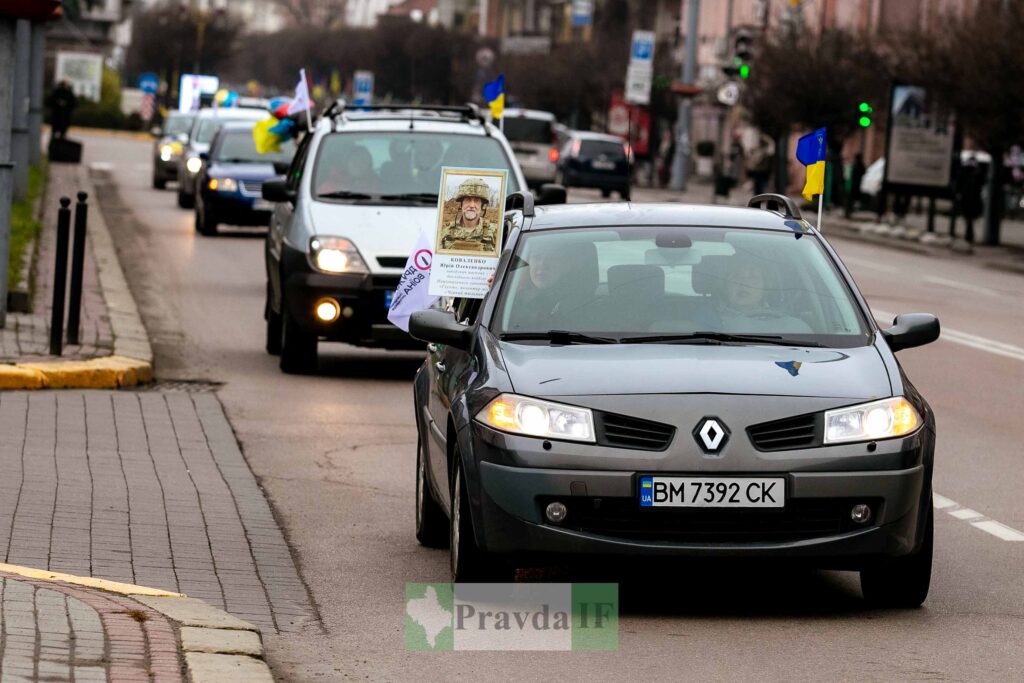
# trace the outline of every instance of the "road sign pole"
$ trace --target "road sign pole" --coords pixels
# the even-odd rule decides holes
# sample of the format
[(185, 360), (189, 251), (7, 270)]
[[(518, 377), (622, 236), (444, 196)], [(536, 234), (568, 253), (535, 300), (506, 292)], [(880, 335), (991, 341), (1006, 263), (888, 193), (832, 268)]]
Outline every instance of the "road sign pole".
[(43, 113), (44, 56), (45, 34), (45, 28), (42, 22), (32, 23), (31, 30), (28, 127), (29, 149), (29, 164), (38, 165), (42, 160), (41, 132)]
[(29, 160), (28, 115), (29, 85), (30, 77), (29, 70), (31, 51), (31, 23), (26, 19), (21, 19), (16, 22), (15, 45), (15, 64), (20, 66), (14, 70), (11, 157), (14, 164), (13, 198), (22, 201), (28, 194), (28, 164)]
[(11, 119), (13, 111), (13, 90), (15, 66), (15, 50), (16, 20), (0, 17), (0, 329), (4, 328), (6, 321), (8, 286), (8, 267), (11, 224), (10, 221), (13, 184), (13, 166), (11, 162)]
[[(691, 96), (682, 96), (678, 106), (678, 117), (677, 121), (678, 135), (672, 169), (670, 188), (676, 191), (685, 191), (690, 157)], [(686, 51), (683, 67), (682, 81), (686, 85), (693, 85), (695, 78), (698, 35), (698, 24), (700, 9), (700, 0), (688, 0), (688, 9), (686, 41)]]

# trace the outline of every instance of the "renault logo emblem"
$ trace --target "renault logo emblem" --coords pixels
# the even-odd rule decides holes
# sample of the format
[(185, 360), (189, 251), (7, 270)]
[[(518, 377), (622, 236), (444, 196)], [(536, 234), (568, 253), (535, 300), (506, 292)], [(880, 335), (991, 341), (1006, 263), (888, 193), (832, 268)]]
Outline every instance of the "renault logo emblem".
[(716, 455), (720, 453), (727, 443), (729, 436), (729, 430), (720, 420), (714, 417), (705, 417), (698, 423), (693, 432), (693, 436), (706, 455)]

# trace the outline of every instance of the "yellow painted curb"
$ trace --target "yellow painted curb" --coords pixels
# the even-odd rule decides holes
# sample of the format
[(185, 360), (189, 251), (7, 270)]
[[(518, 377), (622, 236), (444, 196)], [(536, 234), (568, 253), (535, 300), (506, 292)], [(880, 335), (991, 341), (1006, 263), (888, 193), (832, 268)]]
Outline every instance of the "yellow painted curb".
[(131, 386), (151, 382), (153, 376), (151, 363), (121, 356), (108, 356), (84, 361), (48, 361), (0, 366), (0, 389), (86, 388), (107, 389)]
[(60, 581), (69, 584), (98, 589), (125, 595), (139, 595), (159, 597), (188, 597), (183, 594), (131, 584), (124, 583), (89, 577), (84, 577), (21, 566), (0, 563), (0, 571), (15, 575), (33, 579)]

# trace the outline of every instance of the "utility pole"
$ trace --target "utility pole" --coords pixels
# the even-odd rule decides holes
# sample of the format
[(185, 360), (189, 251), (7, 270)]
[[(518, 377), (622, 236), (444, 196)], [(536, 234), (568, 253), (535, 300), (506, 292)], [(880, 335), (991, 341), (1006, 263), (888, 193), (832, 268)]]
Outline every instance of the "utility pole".
[(11, 137), (11, 159), (14, 165), (13, 172), (13, 198), (21, 201), (27, 196), (29, 151), (28, 125), (29, 71), (31, 48), (31, 22), (26, 19), (18, 19), (16, 23), (15, 40), (15, 66), (13, 77), (13, 101)]
[(41, 143), (41, 129), (43, 117), (44, 56), (45, 30), (43, 21), (32, 22), (31, 32), (29, 98), (28, 127), (29, 149), (29, 164), (38, 165), (41, 161), (42, 156)]
[(11, 227), (10, 220), (12, 195), (13, 167), (11, 160), (11, 130), (13, 107), (13, 92), (15, 65), (16, 20), (0, 15), (0, 329), (4, 328), (6, 322), (9, 248)]
[[(692, 109), (691, 95), (683, 95), (679, 101), (677, 123), (678, 130), (676, 146), (672, 169), (670, 188), (675, 191), (684, 191), (686, 187), (691, 148), (690, 136)], [(695, 78), (698, 37), (698, 24), (700, 9), (700, 0), (689, 0), (687, 4), (687, 17), (686, 50), (682, 70), (682, 80), (684, 85), (693, 85)]]

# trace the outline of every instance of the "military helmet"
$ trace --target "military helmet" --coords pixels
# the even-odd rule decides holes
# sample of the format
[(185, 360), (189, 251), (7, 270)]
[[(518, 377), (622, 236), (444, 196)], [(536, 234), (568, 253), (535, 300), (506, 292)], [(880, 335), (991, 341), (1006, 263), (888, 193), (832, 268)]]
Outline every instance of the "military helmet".
[(469, 178), (460, 184), (455, 195), (455, 201), (460, 202), (467, 197), (475, 197), (480, 199), (485, 203), (489, 203), (490, 195), (489, 188), (482, 178)]

